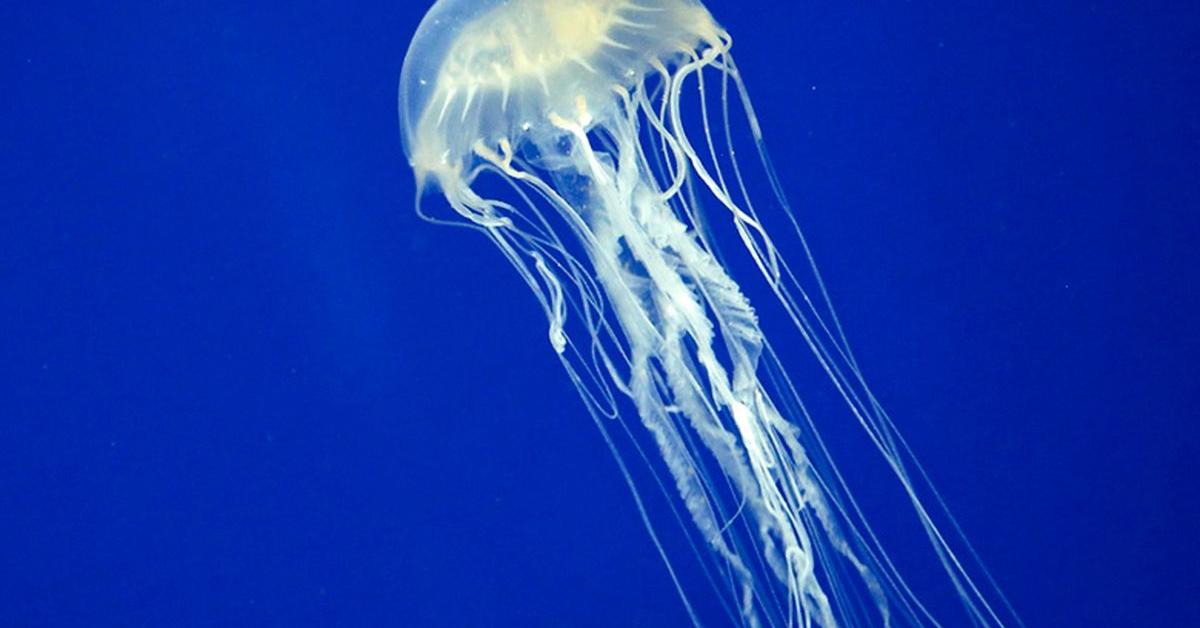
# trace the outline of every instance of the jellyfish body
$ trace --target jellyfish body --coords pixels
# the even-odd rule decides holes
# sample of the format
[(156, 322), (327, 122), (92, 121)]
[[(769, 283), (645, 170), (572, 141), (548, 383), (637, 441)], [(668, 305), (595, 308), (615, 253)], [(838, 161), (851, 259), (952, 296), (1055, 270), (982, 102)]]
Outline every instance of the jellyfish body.
[[(744, 625), (935, 625), (939, 622), (904, 581), (861, 513), (816, 431), (816, 424), (761, 329), (755, 310), (720, 258), (707, 224), (726, 219), (819, 366), (900, 483), (973, 624), (1003, 625), (998, 593), (978, 587), (920, 495), (924, 474), (864, 382), (797, 227), (810, 285), (785, 261), (759, 218), (759, 204), (792, 217), (762, 146), (758, 123), (731, 54), (732, 39), (696, 0), (441, 0), (428, 13), (410, 47), (401, 78), (400, 109), (406, 149), (421, 191), (440, 191), (458, 220), (486, 234), (527, 283), (546, 313), (551, 344), (615, 455), (641, 507), (641, 493), (613, 439), (613, 433), (640, 429), (649, 434), (697, 547), (707, 547), (710, 585), (723, 597), (731, 620)], [(735, 155), (730, 109), (741, 106), (770, 194), (754, 193)], [(694, 623), (701, 623), (645, 509), (640, 510)], [(681, 103), (698, 89), (702, 112), (688, 116)], [(633, 407), (638, 418), (626, 422), (621, 406)], [(716, 112), (705, 105), (714, 93), (720, 99)]]

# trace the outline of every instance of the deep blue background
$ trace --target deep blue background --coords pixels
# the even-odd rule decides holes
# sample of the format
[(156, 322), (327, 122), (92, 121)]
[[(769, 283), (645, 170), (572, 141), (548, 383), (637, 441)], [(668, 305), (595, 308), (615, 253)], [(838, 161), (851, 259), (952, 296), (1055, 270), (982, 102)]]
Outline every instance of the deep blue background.
[[(524, 286), (479, 235), (419, 223), (397, 132), (394, 85), (424, 2), (287, 4), (164, 2), (6, 3), (0, 10), (0, 471), (0, 626), (535, 626), (678, 625), (685, 619), (610, 459), (546, 343), (544, 321)], [(867, 372), (1030, 626), (1196, 625), (1200, 620), (1196, 475), (1200, 208), (1200, 5), (1193, 3), (845, 3), (712, 0), (712, 11), (730, 30), (773, 149)]]

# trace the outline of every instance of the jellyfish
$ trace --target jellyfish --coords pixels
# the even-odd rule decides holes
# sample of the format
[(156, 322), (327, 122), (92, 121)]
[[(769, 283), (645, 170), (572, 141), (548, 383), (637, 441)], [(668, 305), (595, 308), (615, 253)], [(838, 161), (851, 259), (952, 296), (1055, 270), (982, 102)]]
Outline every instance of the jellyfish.
[[(643, 521), (693, 624), (702, 625), (695, 596), (715, 596), (730, 624), (747, 626), (1017, 624), (1021, 622), (971, 548), (894, 423), (866, 383), (763, 141), (762, 130), (732, 51), (733, 39), (698, 0), (438, 0), (413, 36), (401, 73), (399, 108), (405, 151), (416, 177), (418, 213), (431, 222), (466, 226), (484, 234), (518, 273), (546, 315), (548, 341), (618, 463)], [(817, 427), (829, 419), (855, 423), (912, 509), (965, 619), (944, 619), (906, 580), (865, 515)], [(810, 360), (842, 409), (834, 419), (810, 408), (734, 273), (721, 242), (731, 242), (792, 336), (783, 341)], [(665, 492), (709, 591), (687, 585), (663, 539), (664, 527), (643, 504), (647, 491)], [(637, 458), (647, 463), (652, 481), (630, 471)], [(431, 192), (445, 199), (438, 214), (422, 198)], [(787, 252), (773, 236), (780, 224), (790, 240)], [(754, 158), (738, 158), (746, 145)]]

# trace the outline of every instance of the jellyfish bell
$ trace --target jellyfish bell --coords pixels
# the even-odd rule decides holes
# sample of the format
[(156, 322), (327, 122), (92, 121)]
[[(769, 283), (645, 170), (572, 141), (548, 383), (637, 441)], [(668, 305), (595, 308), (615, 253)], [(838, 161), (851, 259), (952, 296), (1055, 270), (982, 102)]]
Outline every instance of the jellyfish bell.
[(723, 33), (702, 4), (684, 0), (441, 0), (427, 13), (410, 45), (401, 76), (400, 107), (406, 152), (419, 179), (429, 178), (445, 187), (478, 159), (477, 148), (551, 141), (563, 131), (554, 121), (576, 120), (586, 127), (611, 121), (619, 102), (619, 90), (629, 90), (647, 75), (683, 53), (723, 45)]
[[(839, 420), (857, 424), (908, 502), (968, 620), (978, 626), (1019, 622), (989, 578), (860, 370), (767, 153), (747, 89), (732, 56), (732, 39), (696, 0), (440, 0), (431, 8), (415, 34), (402, 69), (399, 106), (405, 149), (421, 192), (438, 191), (462, 224), (486, 234), (527, 285), (546, 315), (549, 341), (608, 445), (633, 495), (639, 514), (694, 624), (704, 623), (643, 498), (648, 489), (663, 494), (706, 584), (731, 623), (743, 625), (939, 625), (938, 616), (908, 584), (873, 529), (820, 435), (819, 422)], [(769, 298), (795, 333), (789, 344), (803, 348), (842, 407), (816, 417), (760, 325), (758, 312), (725, 263), (708, 224), (720, 220), (760, 276)], [(787, 227), (804, 264), (792, 265), (778, 247), (763, 215)], [(645, 462), (654, 481), (638, 484), (625, 460), (632, 456)], [(757, 159), (738, 160), (738, 128)]]

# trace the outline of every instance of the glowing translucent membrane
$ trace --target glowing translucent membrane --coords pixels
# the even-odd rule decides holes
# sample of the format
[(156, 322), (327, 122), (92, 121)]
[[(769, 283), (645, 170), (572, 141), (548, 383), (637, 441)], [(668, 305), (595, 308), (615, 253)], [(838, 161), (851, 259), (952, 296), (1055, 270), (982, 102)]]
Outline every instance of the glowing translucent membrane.
[(613, 86), (634, 86), (657, 62), (683, 51), (717, 43), (722, 32), (702, 5), (682, 0), (636, 3), (620, 0), (444, 0), (430, 10), (413, 41), (401, 78), (401, 110), (406, 150), (419, 176), (458, 168), (471, 159), (476, 140), (495, 145), (504, 138), (515, 145), (520, 137), (554, 132), (547, 114), (553, 112), (572, 119), (583, 102), (595, 118), (612, 114)]
[[(732, 40), (702, 5), (692, 0), (441, 0), (430, 10), (413, 40), (401, 75), (400, 106), (406, 151), (422, 189), (437, 189), (463, 224), (485, 233), (526, 282), (546, 313), (551, 343), (613, 452), (693, 622), (701, 622), (648, 513), (613, 433), (628, 435), (638, 457), (650, 458), (635, 430), (654, 446), (662, 462), (649, 465), (658, 487), (668, 494), (700, 566), (732, 622), (747, 625), (937, 624), (935, 618), (905, 583), (862, 514), (820, 438), (814, 420), (760, 327), (755, 310), (721, 262), (707, 228), (706, 203), (725, 215), (798, 335), (845, 404), (844, 420), (856, 421), (899, 481), (971, 621), (979, 625), (1003, 624), (990, 595), (980, 591), (918, 494), (935, 495), (906, 445), (864, 381), (797, 226), (793, 233), (808, 265), (790, 267), (762, 224), (756, 205), (770, 206), (789, 226), (796, 223), (764, 151), (758, 124), (730, 51)], [(735, 159), (730, 94), (761, 157), (754, 162), (767, 193), (747, 186), (746, 167)], [(511, 193), (488, 197), (483, 178), (492, 177)], [(700, 103), (699, 120), (682, 113), (686, 93)], [(720, 98), (719, 111), (709, 112), (705, 81)], [(636, 423), (626, 420), (621, 407), (636, 408)]]

